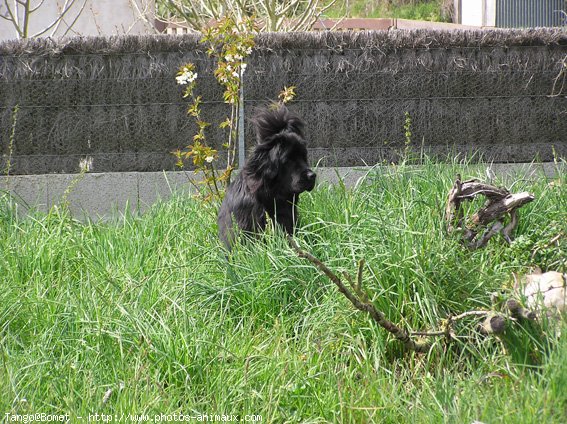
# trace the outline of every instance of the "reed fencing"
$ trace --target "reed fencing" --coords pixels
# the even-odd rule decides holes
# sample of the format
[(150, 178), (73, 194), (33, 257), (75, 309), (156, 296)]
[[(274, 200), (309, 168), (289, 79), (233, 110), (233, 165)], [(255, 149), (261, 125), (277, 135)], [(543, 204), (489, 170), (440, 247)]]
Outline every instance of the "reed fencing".
[[(395, 161), (407, 142), (403, 124), (411, 120), (411, 148), (436, 156), (482, 154), (484, 159), (499, 162), (551, 161), (555, 156), (567, 157), (567, 33), (562, 29), (448, 31), (426, 29), (418, 30), (360, 31), (260, 34), (244, 75), (246, 145), (249, 149), (255, 142), (249, 120), (255, 109), (276, 98), (283, 86), (296, 85), (297, 99), (289, 106), (305, 119), (312, 163), (330, 166), (353, 166)], [(10, 174), (78, 173), (80, 160), (89, 159), (94, 172), (175, 170), (175, 161), (170, 152), (188, 145), (197, 129), (186, 115), (187, 103), (174, 79), (179, 66), (187, 62), (195, 62), (199, 76), (197, 90), (204, 100), (202, 108), (205, 120), (218, 124), (226, 118), (228, 108), (222, 101), (222, 90), (211, 74), (215, 66), (196, 34), (179, 36), (125, 36), (109, 38), (75, 38), (56, 42), (49, 39), (3, 42), (0, 46), (0, 170), (10, 167)], [(226, 131), (212, 125), (207, 136), (211, 144), (221, 150)]]

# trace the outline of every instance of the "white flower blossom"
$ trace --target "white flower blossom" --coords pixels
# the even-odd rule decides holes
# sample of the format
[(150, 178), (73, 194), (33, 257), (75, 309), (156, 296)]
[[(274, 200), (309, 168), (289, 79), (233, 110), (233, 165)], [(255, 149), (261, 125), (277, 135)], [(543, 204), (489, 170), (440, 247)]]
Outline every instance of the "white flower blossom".
[(234, 60), (236, 56), (233, 57), (231, 54), (228, 54), (225, 56), (225, 60), (228, 62), (230, 62), (234, 61)]
[(233, 77), (238, 78), (239, 78), (240, 75), (239, 74), (237, 71), (234, 71), (232, 74)]
[(235, 56), (234, 54), (234, 59), (238, 61), (242, 60), (243, 58), (244, 57), (240, 54), (236, 54)]
[(207, 156), (205, 159), (206, 162), (208, 163), (212, 163), (214, 159), (214, 157), (212, 156)]
[(245, 72), (247, 65), (246, 63), (242, 63), (241, 66), (241, 73), (243, 74)]
[(195, 81), (198, 75), (196, 72), (189, 71), (185, 71), (180, 75), (176, 76), (176, 78), (177, 84), (182, 85)]

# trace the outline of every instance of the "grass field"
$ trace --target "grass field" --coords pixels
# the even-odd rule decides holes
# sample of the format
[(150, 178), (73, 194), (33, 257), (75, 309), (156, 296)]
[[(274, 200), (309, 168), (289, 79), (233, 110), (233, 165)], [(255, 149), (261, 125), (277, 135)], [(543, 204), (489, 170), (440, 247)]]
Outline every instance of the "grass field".
[[(0, 207), (0, 415), (7, 420), (15, 414), (46, 413), (70, 414), (72, 423), (91, 414), (108, 414), (114, 421), (124, 414), (146, 414), (150, 419), (159, 414), (233, 414), (254, 422), (277, 423), (297, 422), (388, 423), (562, 423), (567, 422), (567, 331), (555, 338), (554, 323), (543, 324), (549, 337), (538, 338), (518, 324), (508, 330), (504, 341), (478, 335), (475, 319), (462, 320), (456, 328), (459, 340), (447, 346), (440, 339), (428, 355), (403, 352), (401, 345), (357, 310), (311, 264), (297, 257), (278, 232), (270, 231), (260, 241), (237, 246), (227, 261), (216, 235), (215, 208), (181, 195), (153, 207), (149, 212), (104, 223), (80, 223), (62, 211), (19, 218), (5, 194)], [(442, 219), (445, 200), (457, 172), (467, 177), (485, 177), (483, 166), (428, 163), (421, 167), (400, 166), (375, 169), (357, 188), (321, 186), (301, 199), (301, 227), (296, 240), (337, 272), (355, 272), (357, 259), (365, 258), (364, 282), (377, 308), (405, 328), (433, 329), (449, 314), (490, 307), (490, 293), (509, 288), (510, 274), (534, 265), (566, 272), (567, 240), (548, 246), (554, 236), (567, 233), (567, 174), (565, 164), (558, 165), (555, 179), (510, 178), (496, 181), (515, 191), (531, 190), (537, 199), (521, 209), (516, 241), (509, 247), (496, 237), (485, 249), (469, 252), (445, 233)]]

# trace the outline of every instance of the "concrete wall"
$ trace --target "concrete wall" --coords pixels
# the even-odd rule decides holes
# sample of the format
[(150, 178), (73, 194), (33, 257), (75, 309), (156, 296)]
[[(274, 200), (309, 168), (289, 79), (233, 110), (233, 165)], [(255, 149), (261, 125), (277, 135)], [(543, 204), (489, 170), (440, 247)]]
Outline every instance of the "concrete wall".
[[(56, 37), (65, 36), (93, 36), (131, 34), (144, 34), (153, 33), (153, 20), (154, 0), (75, 0), (69, 10), (59, 24), (43, 35)], [(29, 26), (29, 36), (32, 36), (48, 27), (61, 13), (64, 0), (46, 0), (41, 7), (30, 15)], [(0, 18), (0, 40), (19, 38), (16, 30), (11, 22)], [(8, 7), (4, 4), (0, 4), (0, 14), (6, 16)], [(19, 17), (20, 22), (23, 22), (23, 6), (18, 5)], [(38, 5), (39, 0), (33, 0), (32, 6)], [(16, 2), (8, 2), (12, 4)]]
[[(19, 212), (25, 214), (32, 210), (46, 212), (55, 205), (60, 205), (65, 192), (72, 186), (67, 198), (73, 216), (79, 219), (88, 218), (95, 220), (116, 217), (126, 212), (144, 212), (159, 200), (167, 200), (175, 193), (183, 192), (189, 195), (195, 190), (189, 180), (200, 178), (192, 172), (122, 172), (120, 173), (99, 173), (85, 174), (81, 177), (77, 174), (56, 174), (13, 176), (0, 176), (0, 195), (6, 192), (10, 193), (18, 206)], [(552, 178), (557, 172), (554, 163), (533, 164), (501, 164), (479, 165), (479, 175), (483, 175), (487, 166), (499, 180), (505, 180), (509, 178), (518, 179)], [(365, 167), (351, 168), (317, 168), (318, 184), (335, 184), (341, 181), (348, 187), (352, 187), (361, 182), (370, 173), (388, 172), (387, 167)], [(466, 179), (472, 175), (463, 175)]]
[[(167, 200), (172, 194), (181, 192), (190, 195), (195, 193), (194, 184), (202, 177), (192, 172), (118, 172), (114, 173), (88, 173), (81, 176), (77, 174), (52, 174), (17, 176), (0, 176), (0, 195), (4, 192), (10, 193), (18, 205), (19, 210), (24, 213), (33, 210), (47, 212), (51, 207), (61, 204), (65, 192), (72, 187), (67, 197), (71, 211), (75, 217), (96, 219), (105, 218), (123, 213), (127, 210), (143, 212), (159, 200)], [(347, 186), (354, 186), (358, 180), (367, 174), (369, 168), (326, 168), (317, 170), (319, 183), (337, 183), (341, 178)]]

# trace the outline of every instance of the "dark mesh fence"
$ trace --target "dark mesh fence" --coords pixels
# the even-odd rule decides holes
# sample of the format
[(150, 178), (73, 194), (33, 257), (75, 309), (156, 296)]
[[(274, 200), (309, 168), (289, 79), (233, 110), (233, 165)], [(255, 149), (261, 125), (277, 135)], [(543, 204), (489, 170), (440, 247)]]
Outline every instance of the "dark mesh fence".
[[(567, 157), (567, 84), (560, 93), (567, 52), (567, 34), (560, 30), (521, 30), (446, 32), (421, 30), (388, 32), (261, 34), (244, 77), (246, 118), (250, 117), (256, 108), (275, 98), (284, 86), (296, 85), (297, 98), (290, 106), (306, 120), (312, 160), (328, 166), (351, 166), (394, 160), (405, 145), (404, 124), (407, 112), (411, 120), (412, 147), (438, 156), (481, 152), (487, 160), (512, 162), (553, 159), (553, 153)], [(229, 109), (222, 101), (222, 90), (212, 76), (214, 66), (196, 37), (190, 35), (73, 39), (59, 43), (44, 39), (0, 44), (0, 136), (1, 170), (5, 169), (12, 131), (13, 137), (10, 174), (77, 172), (81, 158), (92, 157), (94, 172), (175, 170), (174, 159), (170, 152), (189, 144), (197, 129), (186, 113), (187, 103), (174, 79), (178, 67), (187, 62), (196, 63), (198, 75), (197, 92), (205, 99), (202, 109), (205, 120), (217, 124), (225, 119)], [(209, 143), (220, 150), (227, 133), (213, 125), (208, 130)], [(249, 123), (245, 124), (247, 147), (255, 142)], [(15, 123), (12, 118), (16, 104), (19, 108)]]

